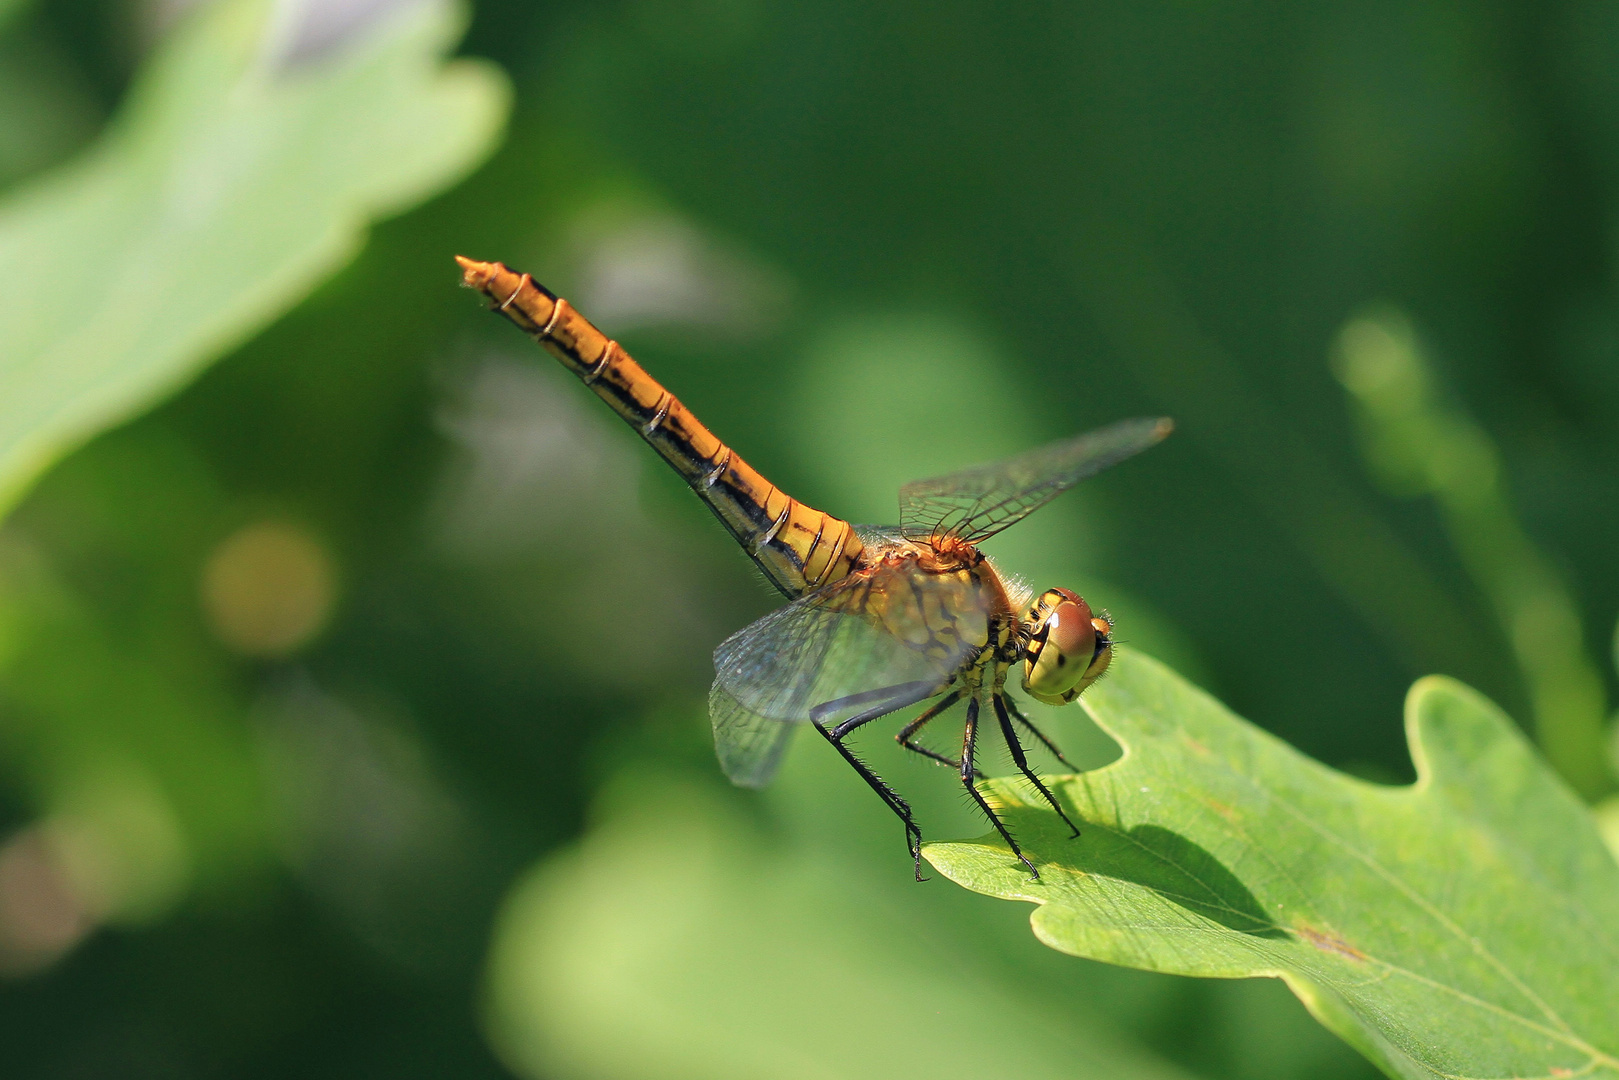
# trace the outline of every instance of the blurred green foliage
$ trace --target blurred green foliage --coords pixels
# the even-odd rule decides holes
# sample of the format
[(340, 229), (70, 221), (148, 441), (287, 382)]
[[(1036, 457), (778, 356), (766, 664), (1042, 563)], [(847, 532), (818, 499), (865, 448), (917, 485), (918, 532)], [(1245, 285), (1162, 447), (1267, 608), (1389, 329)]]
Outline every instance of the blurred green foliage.
[(1557, 568), (1546, 559), (1522, 529), (1503, 486), (1500, 453), (1478, 424), (1455, 407), (1440, 402), (1432, 371), (1401, 313), (1384, 308), (1367, 312), (1345, 324), (1334, 356), (1336, 374), (1356, 400), (1368, 457), (1387, 488), (1397, 495), (1431, 495), (1437, 500), (1448, 535), (1462, 563), (1492, 607), (1502, 634), (1512, 649), (1530, 701), (1534, 730), (1549, 759), (1582, 794), (1593, 799), (1612, 790), (1614, 767), (1608, 756), (1606, 691), (1598, 661), (1585, 650), (1579, 608)]
[(79, 160), (10, 195), (0, 219), (0, 273), (13, 283), (4, 326), (6, 394), (0, 407), (0, 498), (7, 502), (65, 449), (143, 408), (199, 366), (246, 337), (353, 254), (366, 221), (412, 204), (466, 170), (490, 143), (503, 111), (502, 85), (490, 72), (465, 60), (440, 73), (431, 67), (455, 27), (436, 4), (381, 31), (339, 64), (301, 56), (277, 29), (275, 4), (236, 2), (206, 10), (155, 55), (115, 122)]
[[(729, 791), (717, 775), (699, 711), (712, 645), (773, 602), (704, 512), (588, 395), (456, 286), (455, 252), (515, 263), (574, 300), (769, 476), (813, 504), (856, 519), (889, 517), (898, 483), (1130, 414), (1172, 413), (1177, 437), (1013, 529), (991, 553), (1038, 585), (1069, 584), (1112, 611), (1126, 645), (1158, 655), (1307, 754), (1375, 779), (1410, 779), (1398, 708), (1412, 678), (1436, 670), (1470, 682), (1540, 731), (1539, 675), (1441, 503), (1392, 498), (1365, 476), (1350, 405), (1327, 364), (1343, 325), (1381, 299), (1416, 326), (1433, 385), (1496, 446), (1501, 502), (1573, 618), (1555, 662), (1588, 672), (1585, 702), (1614, 701), (1615, 671), (1599, 658), (1619, 616), (1619, 330), (1607, 220), (1619, 171), (1619, 20), (1601, 3), (988, 6), (710, 0), (475, 4), (462, 53), (499, 62), (517, 88), (505, 144), (470, 179), (384, 224), (342, 271), (366, 215), (399, 212), (448, 181), (489, 132), (489, 111), (413, 121), (407, 92), (365, 82), (316, 104), (313, 89), (435, 6), (356, 2), (275, 6), (283, 85), (312, 95), (301, 125), (278, 144), (238, 97), (213, 103), (237, 123), (180, 132), (177, 163), (257, 164), (194, 251), (142, 199), (119, 196), (79, 238), (13, 270), (0, 324), (98, 317), (124, 229), (174, 253), (134, 283), (170, 329), (143, 354), (91, 342), (74, 355), (107, 371), (50, 405), (54, 452), (171, 395), (68, 455), (30, 490), (0, 532), (0, 1026), (13, 1072), (31, 1076), (817, 1076), (914, 1069), (1255, 1078), (1364, 1077), (1371, 1067), (1318, 1029), (1277, 983), (1204, 983), (1071, 961), (1034, 943), (1019, 913), (940, 882), (912, 886), (893, 822), (857, 780), (806, 743), (763, 797)], [(168, 49), (232, 9), (145, 0), (43, 0), (0, 11), (0, 178), (9, 214), (86, 174)], [(901, 782), (934, 838), (981, 832), (950, 779), (872, 738), (871, 755)], [(19, 371), (32, 339), (0, 347), (4, 411), (69, 369)], [(1074, 709), (1046, 718), (1093, 765), (1117, 753)], [(400, 160), (415, 137), (441, 162), (433, 183)], [(240, 242), (295, 253), (227, 263)], [(433, 77), (425, 31), (412, 78)]]

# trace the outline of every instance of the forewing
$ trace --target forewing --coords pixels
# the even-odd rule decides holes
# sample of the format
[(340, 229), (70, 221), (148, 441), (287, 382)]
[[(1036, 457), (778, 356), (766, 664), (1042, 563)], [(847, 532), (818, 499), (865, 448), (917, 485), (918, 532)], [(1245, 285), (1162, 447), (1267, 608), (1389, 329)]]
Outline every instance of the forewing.
[(831, 725), (910, 690), (943, 691), (987, 640), (988, 619), (976, 584), (966, 573), (930, 574), (909, 560), (864, 571), (767, 615), (724, 641), (715, 652), (716, 678), (709, 698), (717, 755), (727, 775), (738, 785), (758, 787), (772, 779), (796, 725), (814, 720)]
[(918, 542), (931, 542), (950, 536), (977, 543), (1012, 525), (1076, 483), (1161, 441), (1173, 428), (1169, 419), (1138, 418), (1124, 421), (1036, 449), (1003, 461), (905, 485), (900, 492), (901, 529), (905, 538)]

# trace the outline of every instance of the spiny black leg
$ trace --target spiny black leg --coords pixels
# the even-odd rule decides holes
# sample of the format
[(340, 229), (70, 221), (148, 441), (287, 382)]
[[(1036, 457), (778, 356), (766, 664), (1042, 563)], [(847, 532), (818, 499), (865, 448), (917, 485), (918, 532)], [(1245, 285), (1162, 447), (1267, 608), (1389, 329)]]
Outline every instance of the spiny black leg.
[[(933, 682), (914, 682), (891, 688), (893, 695), (879, 705), (855, 715), (832, 728), (832, 734), (840, 740), (860, 726), (926, 699), (938, 686)], [(811, 715), (819, 724), (819, 717), (815, 714), (825, 715), (825, 706), (816, 706)]]
[[(812, 708), (810, 716), (813, 722), (818, 723), (827, 716), (848, 707), (910, 694), (922, 689), (937, 687), (937, 682), (925, 680), (894, 685), (867, 691), (820, 703)], [(912, 698), (913, 702), (922, 698)], [(928, 695), (923, 693), (922, 699)]]
[(905, 831), (908, 854), (913, 858), (916, 880), (925, 880), (920, 873), (920, 857), (921, 833), (914, 821), (913, 813), (908, 804), (873, 771), (828, 730), (818, 724), (811, 725), (826, 738), (884, 802), (901, 820)]
[[(960, 762), (911, 741), (912, 737), (927, 723), (955, 704), (961, 698), (961, 691), (957, 690), (947, 696), (903, 728), (895, 737), (901, 747), (956, 769), (960, 769)], [(980, 771), (977, 775), (981, 780), (984, 776)]]
[(991, 699), (998, 718), (1001, 730), (1015, 764), (1020, 771), (1036, 788), (1072, 831), (1072, 837), (1078, 837), (1081, 831), (1071, 820), (1044, 783), (1028, 766), (1025, 753), (1017, 738), (1002, 695), (996, 693)]
[(963, 784), (1005, 841), (1014, 855), (1029, 869), (1035, 881), (1039, 881), (1039, 874), (1032, 862), (1025, 856), (1002, 822), (976, 787), (974, 779), (976, 771), (973, 764), (976, 741), (979, 699), (975, 696), (968, 699), (960, 777)]
[(1014, 701), (1008, 697), (1003, 697), (1004, 705), (1009, 711), (1012, 717), (1032, 734), (1061, 762), (1077, 773), (1082, 770), (1066, 759), (1058, 747), (1029, 720), (1025, 717), (1017, 707)]
[[(917, 881), (925, 880), (920, 872), (920, 849), (922, 838), (909, 805), (842, 742), (843, 738), (859, 726), (924, 699), (934, 684), (917, 682), (886, 689), (892, 696), (880, 705), (859, 714), (829, 730), (817, 722), (812, 724), (837, 750), (900, 819), (904, 827), (908, 852), (913, 858), (914, 874)], [(826, 703), (812, 710), (812, 716), (825, 714), (827, 707), (838, 703)], [(863, 700), (871, 700), (869, 692), (863, 695), (852, 695)], [(850, 698), (840, 699), (846, 705)]]

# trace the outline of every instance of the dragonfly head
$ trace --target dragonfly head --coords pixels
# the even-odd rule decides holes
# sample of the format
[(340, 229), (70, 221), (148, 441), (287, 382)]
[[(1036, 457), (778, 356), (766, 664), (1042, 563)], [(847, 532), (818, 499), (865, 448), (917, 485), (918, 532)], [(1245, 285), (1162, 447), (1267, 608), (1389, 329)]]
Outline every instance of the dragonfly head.
[(1023, 690), (1038, 700), (1055, 706), (1070, 703), (1107, 670), (1112, 654), (1111, 626), (1107, 618), (1095, 616), (1085, 600), (1070, 590), (1051, 589), (1042, 594), (1031, 607), (1026, 619), (1030, 635), (1024, 658)]

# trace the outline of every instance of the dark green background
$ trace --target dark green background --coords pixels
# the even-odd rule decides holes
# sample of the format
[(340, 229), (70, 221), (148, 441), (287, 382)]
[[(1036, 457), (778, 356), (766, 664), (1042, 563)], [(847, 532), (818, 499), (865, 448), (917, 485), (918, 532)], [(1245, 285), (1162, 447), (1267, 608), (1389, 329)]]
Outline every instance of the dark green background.
[[(1619, 603), (1619, 317), (1611, 277), (1619, 140), (1619, 8), (1604, 3), (1126, 2), (1020, 5), (664, 0), (578, 5), (479, 2), (462, 50), (503, 64), (518, 89), (507, 143), (472, 179), (376, 232), (360, 258), (295, 310), (154, 413), (102, 437), (54, 469), (5, 526), (41, 549), (72, 589), (106, 654), (69, 642), (39, 661), (65, 681), (107, 663), (141, 670), (224, 725), (251, 725), (255, 707), (304, 680), (400, 719), (454, 811), (461, 841), (451, 862), (360, 861), (338, 883), (283, 868), (272, 847), (207, 864), (181, 908), (152, 926), (99, 933), (48, 971), (0, 984), (0, 1038), (7, 1075), (44, 1077), (503, 1076), (478, 1027), (478, 988), (493, 911), (518, 872), (580, 834), (594, 790), (627, 762), (647, 756), (722, 789), (698, 716), (712, 646), (772, 601), (720, 530), (580, 388), (549, 382), (633, 471), (617, 481), (641, 508), (627, 518), (557, 501), (534, 541), (471, 557), (434, 539), (464, 451), (443, 416), (482, 358), (551, 364), (459, 288), (451, 254), (508, 260), (568, 295), (584, 284), (593, 206), (680, 217), (780, 287), (772, 318), (750, 332), (709, 334), (692, 322), (605, 328), (762, 471), (812, 504), (861, 520), (891, 512), (867, 492), (905, 479), (1138, 413), (1175, 416), (1174, 439), (1104, 478), (1057, 524), (1036, 535), (1053, 563), (1085, 568), (1083, 586), (1114, 611), (1121, 633), (1173, 661), (1241, 713), (1325, 762), (1386, 780), (1409, 778), (1399, 705), (1412, 678), (1436, 669), (1464, 678), (1524, 718), (1526, 698), (1504, 639), (1426, 502), (1392, 500), (1369, 481), (1328, 355), (1337, 328), (1369, 301), (1398, 303), (1414, 319), (1451, 394), (1499, 441), (1522, 520), (1579, 596), (1591, 650), (1605, 661)], [(140, 63), (139, 17), (120, 2), (45, 0), (8, 27), (0, 44), (0, 167), (12, 183), (91, 140)], [(193, 598), (202, 559), (231, 528), (268, 512), (306, 523), (329, 542), (342, 576), (342, 603), (328, 632), (298, 657), (268, 665), (234, 658), (212, 641)], [(1098, 993), (1073, 1000), (1206, 1077), (1364, 1075), (1369, 1069), (1302, 1023), (1285, 1038), (1324, 1042), (1304, 1063), (1265, 1065), (1233, 1033), (1291, 1006), (1228, 986), (1164, 980), (1146, 1009)], [(933, 387), (925, 350), (895, 377), (883, 345), (966, 339), (994, 409), (982, 410), (948, 355)], [(0, 785), (0, 823), (21, 827), (32, 813), (25, 765), (9, 762)], [(1394, 572), (1362, 531), (1386, 530), (1417, 576)], [(896, 836), (874, 816), (887, 856), (880, 873), (909, 873)], [(1030, 964), (1058, 983), (1070, 968), (1024, 937)], [(904, 783), (948, 789), (948, 776), (918, 769)]]

